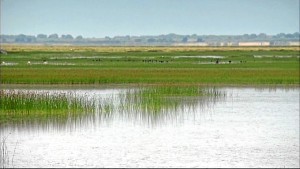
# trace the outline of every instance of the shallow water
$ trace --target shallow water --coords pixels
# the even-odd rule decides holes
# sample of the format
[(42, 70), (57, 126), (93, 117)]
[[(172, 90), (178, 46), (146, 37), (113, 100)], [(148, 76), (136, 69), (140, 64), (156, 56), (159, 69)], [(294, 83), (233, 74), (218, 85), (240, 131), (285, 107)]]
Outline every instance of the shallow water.
[[(5, 166), (14, 167), (299, 167), (299, 88), (220, 88), (219, 90), (227, 94), (224, 98), (208, 99), (200, 98), (192, 104), (187, 101), (179, 102), (179, 107), (162, 113), (158, 116), (146, 116), (139, 112), (124, 112), (112, 111), (111, 116), (94, 116), (62, 124), (53, 122), (46, 125), (14, 125), (1, 128), (1, 136), (7, 136), (6, 145), (11, 162)], [(118, 94), (126, 89), (83, 89), (75, 90), (77, 94), (92, 98), (94, 96), (108, 100), (113, 97), (114, 105), (118, 105)], [(58, 90), (63, 93), (70, 90)], [(57, 92), (57, 90), (45, 90)]]

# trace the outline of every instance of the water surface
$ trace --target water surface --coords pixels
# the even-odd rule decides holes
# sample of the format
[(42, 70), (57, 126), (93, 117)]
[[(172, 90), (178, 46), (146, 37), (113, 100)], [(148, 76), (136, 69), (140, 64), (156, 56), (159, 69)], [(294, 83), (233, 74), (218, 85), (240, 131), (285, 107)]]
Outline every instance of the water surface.
[(105, 114), (99, 109), (91, 116), (83, 117), (76, 120), (59, 123), (52, 121), (46, 124), (30, 124), (13, 124), (0, 128), (1, 136), (7, 136), (6, 143), (9, 157), (14, 160), (5, 166), (12, 167), (299, 167), (299, 88), (239, 88), (231, 87), (217, 89), (226, 95), (223, 97), (202, 97), (191, 99), (182, 99), (160, 106), (156, 114), (150, 109), (134, 108), (137, 106), (122, 107), (125, 109), (118, 109), (121, 102), (120, 94), (127, 89), (94, 89), (68, 90), (64, 89), (58, 90), (45, 89), (42, 91), (65, 92), (72, 91), (88, 98), (100, 98), (102, 104), (112, 105)]

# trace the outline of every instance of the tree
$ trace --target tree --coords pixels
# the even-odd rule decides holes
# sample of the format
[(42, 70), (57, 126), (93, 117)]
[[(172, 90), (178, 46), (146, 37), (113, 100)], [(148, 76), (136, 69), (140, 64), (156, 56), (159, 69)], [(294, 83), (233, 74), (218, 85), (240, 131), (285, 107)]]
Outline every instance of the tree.
[(73, 36), (69, 34), (65, 35), (61, 35), (61, 38), (64, 39), (73, 39)]
[(76, 40), (82, 40), (84, 38), (80, 35), (76, 37)]
[(242, 36), (246, 39), (250, 38), (249, 37), (249, 34), (245, 34)]
[(263, 33), (261, 33), (257, 36), (260, 38), (264, 38), (263, 39), (267, 38), (267, 34)]
[(126, 40), (130, 40), (130, 37), (131, 36), (127, 35), (123, 38)]
[(15, 37), (15, 42), (22, 43), (26, 43), (35, 42), (36, 40), (35, 36), (27, 36), (23, 34), (19, 34), (21, 35), (17, 35), (16, 39)]
[(156, 42), (157, 41), (153, 38), (151, 38), (146, 41), (150, 43)]
[(6, 38), (2, 35), (0, 35), (0, 42), (4, 43), (7, 42)]
[(67, 34), (66, 37), (66, 39), (73, 39), (73, 36), (69, 34)]
[(4, 38), (2, 38), (1, 37), (0, 42), (4, 43), (8, 41)]
[(289, 34), (291, 33), (287, 34), (286, 33), (285, 38), (293, 38), (294, 37), (293, 34)]
[(133, 41), (138, 43), (143, 41), (141, 40), (143, 39), (138, 38), (140, 39), (136, 39)]
[(30, 42), (28, 43), (32, 42), (36, 42), (36, 37), (34, 36), (27, 36), (26, 38), (26, 42)]
[(47, 37), (50, 39), (58, 39), (59, 38), (58, 34), (52, 34)]
[(197, 42), (204, 42), (202, 38), (197, 38)]
[(300, 39), (300, 36), (299, 32), (294, 32), (296, 33), (293, 33), (294, 38), (299, 39)]
[(17, 35), (16, 39), (15, 37), (15, 42), (26, 42), (26, 35), (22, 34), (18, 34), (20, 35)]
[(187, 42), (188, 41), (188, 37), (187, 36), (183, 38), (182, 41), (183, 42)]
[(37, 38), (44, 39), (48, 38), (47, 37), (47, 35), (43, 34), (39, 34), (38, 33)]
[(253, 39), (257, 38), (257, 35), (256, 34), (252, 34), (251, 33), (250, 38)]
[(278, 38), (285, 38), (285, 34), (284, 33), (280, 33), (275, 36)]
[(197, 39), (197, 34), (193, 34), (192, 33), (191, 38)]

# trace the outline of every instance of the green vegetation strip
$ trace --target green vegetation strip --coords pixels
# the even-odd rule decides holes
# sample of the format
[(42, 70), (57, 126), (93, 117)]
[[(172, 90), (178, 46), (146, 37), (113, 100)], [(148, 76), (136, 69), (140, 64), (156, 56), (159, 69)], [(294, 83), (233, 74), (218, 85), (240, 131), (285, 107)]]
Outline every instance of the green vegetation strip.
[(47, 92), (18, 91), (12, 90), (1, 90), (0, 93), (1, 100), (0, 103), (0, 126), (7, 123), (16, 123), (28, 121), (28, 120), (32, 121), (36, 120), (41, 121), (46, 121), (50, 119), (60, 121), (65, 121), (70, 118), (76, 117), (86, 113), (87, 112), (93, 112), (93, 103), (88, 101), (81, 97), (77, 97), (71, 93), (67, 94), (63, 93), (50, 94)]
[(299, 70), (295, 69), (194, 69), (190, 68), (182, 69), (73, 69), (55, 68), (35, 70), (35, 69), (17, 69), (2, 69), (1, 82), (7, 84), (115, 84), (131, 83), (148, 84), (146, 83), (154, 84), (179, 83), (202, 84), (277, 84), (299, 84)]
[[(38, 47), (23, 47), (3, 46), (8, 49), (8, 55), (1, 55), (1, 64), (0, 69), (1, 83), (4, 84), (175, 84), (189, 84), (196, 85), (200, 84), (227, 85), (299, 85), (299, 48), (294, 47), (238, 48), (224, 48), (178, 47), (58, 47), (48, 47), (44, 46)], [(75, 50), (70, 51), (71, 48)]]

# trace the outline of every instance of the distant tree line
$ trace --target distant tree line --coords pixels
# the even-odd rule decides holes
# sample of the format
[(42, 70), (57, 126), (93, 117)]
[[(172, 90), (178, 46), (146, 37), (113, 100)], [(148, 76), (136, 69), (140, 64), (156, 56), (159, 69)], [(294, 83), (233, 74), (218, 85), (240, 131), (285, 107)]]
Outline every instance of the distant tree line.
[(60, 43), (83, 44), (88, 44), (111, 45), (144, 45), (159, 44), (166, 45), (176, 43), (209, 43), (232, 42), (240, 42), (257, 41), (280, 42), (292, 41), (293, 42), (299, 42), (299, 31), (294, 33), (281, 33), (274, 35), (268, 35), (264, 33), (256, 34), (232, 35), (199, 35), (195, 34), (189, 35), (180, 35), (172, 33), (164, 35), (150, 36), (128, 36), (130, 35), (123, 36), (119, 36), (111, 37), (107, 36), (103, 38), (85, 38), (81, 35), (74, 37), (69, 34), (63, 34), (60, 36), (56, 33), (48, 35), (44, 34), (32, 35), (26, 35), (22, 34), (16, 35), (0, 35), (0, 39), (1, 43)]
[(31, 35), (28, 35), (21, 34), (17, 35), (1, 35), (0, 38), (1, 38), (1, 42), (5, 43), (6, 42), (26, 43), (42, 42), (53, 41), (60, 41), (71, 40), (78, 41), (83, 40), (83, 36), (80, 35), (75, 37), (75, 39), (72, 35), (68, 34), (64, 34), (60, 36), (57, 34), (52, 34), (48, 35), (44, 34), (39, 34), (35, 36)]

